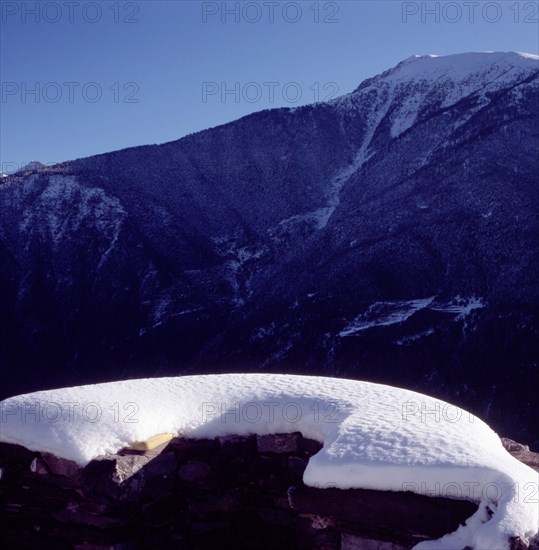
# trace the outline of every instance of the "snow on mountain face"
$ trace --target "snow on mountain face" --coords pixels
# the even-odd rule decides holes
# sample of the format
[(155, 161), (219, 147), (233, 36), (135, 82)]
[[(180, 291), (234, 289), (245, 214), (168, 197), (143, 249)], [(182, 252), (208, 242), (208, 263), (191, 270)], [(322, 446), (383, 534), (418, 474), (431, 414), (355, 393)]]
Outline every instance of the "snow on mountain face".
[[(24, 211), (19, 224), (20, 233), (26, 234), (28, 239), (32, 239), (34, 232), (46, 232), (44, 238), (55, 246), (60, 245), (62, 240), (69, 240), (73, 234), (79, 232), (89, 220), (109, 244), (99, 262), (98, 267), (102, 264), (116, 242), (122, 224), (127, 214), (116, 198), (107, 196), (101, 188), (90, 188), (79, 185), (75, 178), (52, 175), (42, 193)], [(68, 207), (72, 204), (76, 204), (79, 209), (75, 212)], [(69, 209), (69, 217), (65, 216), (65, 209)]]
[[(436, 543), (420, 543), (417, 548), (463, 548), (462, 544), (475, 548), (508, 549), (510, 537), (533, 537), (539, 530), (537, 507), (533, 499), (518, 498), (518, 488), (536, 486), (537, 473), (508, 453), (495, 433), (479, 419), (456, 407), (421, 394), (384, 385), (335, 378), (263, 374), (259, 373), (197, 376), (132, 380), (26, 394), (0, 402), (3, 420), (0, 441), (23, 445), (32, 450), (48, 452), (84, 464), (100, 455), (114, 453), (136, 441), (144, 441), (158, 434), (169, 433), (190, 438), (214, 438), (218, 436), (301, 432), (304, 436), (323, 443), (323, 449), (310, 459), (304, 474), (304, 482), (309, 486), (331, 485), (342, 489), (355, 488), (396, 491), (428, 486), (432, 495), (444, 495), (450, 485), (466, 499), (481, 502), (481, 507), (465, 526)], [(114, 413), (119, 403), (136, 404), (136, 422), (118, 422)], [(44, 411), (42, 421), (28, 421), (28, 410)], [(96, 412), (95, 421), (89, 421), (84, 412), (90, 403)], [(437, 420), (431, 416), (435, 410), (444, 410)], [(494, 512), (490, 519), (484, 511), (487, 506)]]
[[(439, 108), (450, 107), (465, 98), (477, 93), (480, 98), (480, 105), (484, 106), (489, 100), (489, 96), (517, 82), (521, 82), (539, 72), (539, 56), (514, 52), (503, 53), (485, 52), (459, 54), (440, 57), (435, 55), (413, 56), (405, 60), (392, 69), (362, 84), (353, 94), (334, 100), (335, 104), (364, 104), (372, 88), (384, 91), (386, 107), (393, 104), (400, 96), (404, 96), (401, 104), (393, 107), (391, 133), (392, 138), (397, 137), (414, 124), (426, 103), (435, 102)], [(380, 106), (376, 106), (376, 111), (380, 112)]]
[(410, 57), (382, 75), (385, 80), (390, 80), (396, 83), (407, 83), (422, 81), (430, 82), (434, 84), (445, 81), (462, 84), (488, 85), (494, 82), (501, 86), (531, 75), (539, 70), (539, 56), (531, 54), (516, 52), (482, 52), (480, 53), (466, 53), (443, 56), (431, 55)]
[(389, 325), (402, 324), (419, 311), (426, 309), (455, 315), (455, 321), (464, 320), (473, 310), (484, 307), (482, 300), (475, 297), (466, 298), (456, 297), (448, 303), (442, 303), (435, 301), (435, 297), (433, 296), (428, 298), (401, 302), (377, 302), (371, 305), (367, 311), (358, 316), (339, 333), (340, 338), (354, 335), (362, 331), (376, 327)]
[(537, 355), (539, 254), (537, 245), (539, 197), (535, 179), (539, 169), (538, 57), (513, 53), (484, 53), (410, 59), (360, 85), (354, 92), (326, 104), (259, 112), (238, 121), (162, 145), (139, 147), (83, 159), (30, 173), (11, 174), (0, 186), (0, 325), (6, 327), (0, 347), (0, 372), (11, 373), (2, 394), (137, 375), (255, 369), (334, 373), (410, 386), (459, 401), (514, 438), (539, 442), (533, 419), (535, 360)]

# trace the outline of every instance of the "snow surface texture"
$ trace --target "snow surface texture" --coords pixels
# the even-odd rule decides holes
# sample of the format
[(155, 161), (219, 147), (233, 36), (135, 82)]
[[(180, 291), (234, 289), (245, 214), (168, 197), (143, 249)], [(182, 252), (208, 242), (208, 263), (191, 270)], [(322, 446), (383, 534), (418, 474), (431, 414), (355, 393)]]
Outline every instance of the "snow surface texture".
[[(168, 432), (191, 438), (213, 438), (218, 436), (299, 432), (324, 444), (322, 450), (311, 458), (304, 474), (306, 485), (402, 491), (409, 490), (426, 494), (466, 498), (482, 503), (465, 527), (437, 541), (421, 543), (418, 548), (461, 549), (465, 543), (475, 549), (507, 549), (509, 536), (531, 537), (539, 530), (536, 496), (538, 474), (507, 453), (497, 435), (481, 420), (458, 408), (419, 393), (378, 384), (334, 378), (268, 374), (225, 374), (133, 380), (38, 392), (9, 398), (0, 403), (1, 421), (0, 441), (22, 445), (32, 450), (49, 452), (84, 465), (97, 456), (116, 452), (136, 441), (143, 441), (157, 434)], [(495, 513), (489, 521), (487, 508)]]

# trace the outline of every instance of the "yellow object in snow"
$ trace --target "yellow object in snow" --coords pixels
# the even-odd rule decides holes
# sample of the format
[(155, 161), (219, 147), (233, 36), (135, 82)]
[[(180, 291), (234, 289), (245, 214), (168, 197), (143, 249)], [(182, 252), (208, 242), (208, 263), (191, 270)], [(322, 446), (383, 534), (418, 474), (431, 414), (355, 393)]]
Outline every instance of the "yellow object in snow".
[(176, 436), (175, 434), (169, 433), (162, 433), (151, 437), (144, 441), (138, 441), (134, 442), (130, 445), (129, 449), (139, 451), (146, 451), (151, 450), (169, 441)]

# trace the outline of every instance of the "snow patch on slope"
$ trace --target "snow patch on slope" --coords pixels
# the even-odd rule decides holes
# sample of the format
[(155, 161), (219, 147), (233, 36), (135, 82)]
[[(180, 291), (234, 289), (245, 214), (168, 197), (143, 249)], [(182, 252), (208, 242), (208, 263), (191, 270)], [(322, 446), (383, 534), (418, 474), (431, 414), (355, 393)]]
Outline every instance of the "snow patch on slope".
[(381, 122), (386, 115), (391, 104), (391, 97), (382, 93), (377, 96), (375, 102), (370, 102), (363, 115), (366, 123), (366, 128), (361, 145), (354, 158), (350, 164), (338, 170), (328, 184), (327, 190), (326, 205), (313, 211), (281, 221), (279, 226), (284, 225), (286, 226), (300, 222), (311, 223), (316, 230), (324, 229), (328, 224), (331, 217), (340, 204), (340, 192), (353, 175), (374, 155), (374, 151), (370, 151), (371, 144)]
[(217, 254), (224, 259), (224, 268), (226, 277), (232, 288), (234, 294), (233, 301), (236, 306), (240, 307), (244, 304), (245, 298), (249, 296), (251, 292), (251, 283), (249, 270), (247, 268), (263, 257), (268, 251), (267, 247), (263, 246), (259, 248), (252, 246), (247, 246), (239, 244), (241, 239), (226, 235), (212, 238)]
[(404, 322), (418, 311), (427, 308), (434, 300), (434, 296), (428, 298), (406, 301), (394, 301), (376, 302), (370, 306), (366, 312), (359, 315), (338, 334), (343, 338), (374, 327), (391, 325)]
[(429, 308), (435, 311), (448, 313), (457, 315), (455, 319), (457, 321), (463, 320), (467, 316), (474, 310), (484, 308), (485, 304), (483, 298), (474, 296), (468, 298), (464, 298), (459, 295), (457, 295), (453, 300), (447, 303), (436, 303)]
[[(102, 267), (117, 243), (124, 222), (127, 216), (127, 212), (116, 197), (109, 195), (101, 188), (94, 188), (81, 185), (74, 176), (52, 175), (48, 177), (48, 183), (40, 194), (24, 211), (19, 226), (22, 233), (39, 234), (45, 237), (50, 237), (55, 247), (60, 247), (63, 241), (71, 239), (74, 234), (83, 229), (88, 225), (93, 225), (108, 244), (102, 255), (98, 265), (98, 269)], [(28, 183), (31, 187), (36, 180), (30, 179)]]
[[(424, 309), (455, 315), (454, 321), (463, 321), (473, 310), (485, 307), (485, 303), (482, 298), (473, 296), (468, 298), (457, 296), (448, 302), (435, 301), (435, 296), (426, 298), (404, 301), (389, 301), (375, 302), (363, 313), (359, 315), (342, 330), (337, 334), (341, 337), (351, 336), (363, 331), (376, 327), (386, 326), (403, 323), (416, 313)], [(396, 342), (400, 344), (412, 341), (415, 337), (410, 337)], [(427, 331), (417, 334), (415, 339), (432, 333), (432, 331)]]

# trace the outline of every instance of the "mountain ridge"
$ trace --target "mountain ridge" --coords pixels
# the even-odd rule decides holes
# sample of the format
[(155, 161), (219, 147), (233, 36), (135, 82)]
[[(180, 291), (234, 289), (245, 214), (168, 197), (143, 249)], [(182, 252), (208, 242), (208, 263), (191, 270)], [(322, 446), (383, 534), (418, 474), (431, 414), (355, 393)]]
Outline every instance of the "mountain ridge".
[[(539, 71), (539, 64), (535, 63), (539, 60), (539, 55), (527, 52), (510, 51), (502, 52), (489, 51), (487, 52), (465, 52), (453, 54), (441, 55), (436, 54), (412, 55), (398, 63), (393, 67), (371, 77), (364, 79), (352, 92), (344, 94), (327, 102), (322, 102), (304, 105), (297, 107), (281, 107), (265, 109), (248, 114), (219, 125), (199, 130), (173, 140), (165, 142), (132, 146), (66, 161), (49, 166), (52, 167), (61, 166), (89, 158), (93, 158), (113, 153), (135, 149), (142, 147), (157, 147), (177, 142), (190, 137), (218, 128), (222, 128), (254, 115), (266, 112), (275, 112), (281, 110), (287, 110), (292, 112), (315, 105), (320, 105), (336, 103), (353, 94), (372, 81), (383, 77), (394, 72), (401, 67), (417, 61), (428, 59), (448, 60), (457, 58), (485, 56), (485, 61), (489, 55), (493, 55), (503, 60), (508, 61), (515, 58), (526, 63), (535, 64), (535, 71)], [(33, 161), (20, 170), (33, 169), (39, 168), (32, 165)]]
[[(539, 441), (533, 422), (537, 345), (539, 292), (533, 282), (539, 272), (536, 174), (539, 112), (537, 107), (538, 71), (531, 70), (478, 87), (391, 85), (382, 74), (366, 81), (354, 92), (326, 103), (263, 111), (165, 144), (142, 146), (89, 157), (5, 178), (0, 186), (0, 320), (7, 330), (0, 345), (0, 371), (13, 375), (5, 394), (61, 385), (152, 375), (251, 369), (335, 374), (401, 385), (445, 397), (467, 407), (517, 440)], [(502, 58), (534, 66), (536, 60), (508, 54)], [(433, 296), (433, 307), (417, 305)]]

